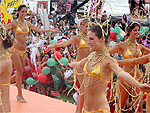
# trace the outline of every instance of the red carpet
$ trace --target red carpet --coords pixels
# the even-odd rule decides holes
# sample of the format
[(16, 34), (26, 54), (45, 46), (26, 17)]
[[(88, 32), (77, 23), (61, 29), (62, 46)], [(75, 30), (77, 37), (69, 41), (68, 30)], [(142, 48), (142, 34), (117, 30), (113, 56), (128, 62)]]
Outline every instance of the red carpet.
[(17, 89), (15, 86), (10, 86), (10, 97), (11, 107), (12, 113), (74, 113), (76, 108), (76, 105), (75, 105), (61, 101), (61, 100), (54, 99), (47, 96), (42, 95), (34, 92), (23, 89), (23, 93), (24, 97), (27, 101), (27, 103), (20, 103), (16, 101)]

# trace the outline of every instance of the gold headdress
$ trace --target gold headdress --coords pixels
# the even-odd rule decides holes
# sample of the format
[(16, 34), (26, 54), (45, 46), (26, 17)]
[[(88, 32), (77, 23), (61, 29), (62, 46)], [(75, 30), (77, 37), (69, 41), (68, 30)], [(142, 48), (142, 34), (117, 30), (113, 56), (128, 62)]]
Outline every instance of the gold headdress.
[(6, 40), (7, 36), (6, 38), (6, 28), (2, 25), (0, 25), (0, 38), (1, 36), (3, 40)]
[(132, 15), (131, 13), (132, 18), (139, 19), (146, 19), (146, 16), (143, 14), (147, 11), (141, 7), (140, 8), (140, 9), (137, 14), (136, 9), (138, 8), (134, 8), (132, 11)]
[(102, 30), (102, 35), (104, 38), (104, 31), (101, 24), (97, 23)]
[[(92, 22), (92, 24), (96, 24), (99, 25), (102, 30), (102, 36), (108, 36), (109, 30), (109, 22), (108, 24), (109, 20), (110, 22), (111, 16), (106, 21), (101, 24), (100, 23), (102, 14), (100, 14), (102, 10), (105, 2), (106, 3), (107, 3), (110, 8), (111, 12), (113, 13), (112, 9), (108, 2), (105, 1), (107, 0), (94, 0), (91, 2), (87, 4), (91, 5), (88, 7), (88, 12), (87, 10), (88, 14), (87, 12), (88, 15), (87, 16), (88, 18), (92, 18), (93, 14), (94, 16), (94, 22)], [(98, 10), (101, 10), (99, 14), (99, 11)]]
[(134, 21), (128, 26), (131, 26), (136, 23), (137, 24), (141, 27), (140, 23)]

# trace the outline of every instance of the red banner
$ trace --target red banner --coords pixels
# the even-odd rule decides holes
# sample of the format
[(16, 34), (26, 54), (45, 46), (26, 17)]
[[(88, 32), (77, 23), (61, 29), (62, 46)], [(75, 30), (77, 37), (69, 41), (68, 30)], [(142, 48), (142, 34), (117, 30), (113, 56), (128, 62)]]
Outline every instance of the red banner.
[(37, 4), (37, 15), (38, 13), (38, 8), (42, 9), (46, 9), (46, 10), (48, 14), (48, 1), (38, 1)]

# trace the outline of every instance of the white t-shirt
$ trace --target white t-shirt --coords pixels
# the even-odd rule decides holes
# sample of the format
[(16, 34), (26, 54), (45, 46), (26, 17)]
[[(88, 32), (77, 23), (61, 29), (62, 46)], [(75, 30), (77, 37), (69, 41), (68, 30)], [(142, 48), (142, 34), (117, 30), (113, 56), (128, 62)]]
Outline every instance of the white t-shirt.
[(61, 36), (55, 36), (54, 39), (55, 40), (59, 41), (57, 40), (62, 38), (62, 36)]
[(73, 74), (73, 70), (71, 69), (67, 70), (64, 72), (64, 75), (66, 79), (72, 75)]

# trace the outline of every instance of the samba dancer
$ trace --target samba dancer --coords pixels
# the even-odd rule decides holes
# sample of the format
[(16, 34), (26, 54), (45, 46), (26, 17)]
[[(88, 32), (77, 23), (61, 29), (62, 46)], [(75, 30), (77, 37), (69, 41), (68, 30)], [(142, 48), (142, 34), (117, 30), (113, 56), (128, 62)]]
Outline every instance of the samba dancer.
[(107, 49), (106, 45), (108, 41), (108, 38), (110, 33), (108, 32), (103, 32), (107, 30), (102, 29), (102, 27), (98, 25), (94, 25), (89, 29), (88, 36), (88, 45), (90, 45), (90, 50), (96, 52), (93, 52), (87, 57), (77, 62), (73, 62), (69, 63), (69, 66), (76, 68), (83, 68), (84, 66), (84, 73), (86, 74), (84, 80), (84, 96), (83, 113), (110, 113), (109, 110), (109, 106), (106, 97), (106, 88), (107, 84), (110, 79), (112, 72), (113, 72), (120, 78), (128, 83), (133, 85), (141, 90), (150, 92), (150, 86), (146, 84), (141, 84), (137, 81), (128, 73), (122, 70), (118, 65), (117, 61), (113, 58), (111, 57), (107, 51)]
[(24, 57), (25, 59), (26, 47), (26, 38), (29, 32), (29, 28), (34, 31), (37, 32), (41, 33), (42, 32), (56, 32), (59, 30), (54, 28), (52, 29), (39, 29), (33, 25), (28, 21), (25, 21), (24, 18), (26, 17), (27, 13), (27, 9), (26, 5), (20, 5), (18, 8), (18, 19), (15, 21), (14, 21), (7, 25), (5, 25), (5, 27), (7, 30), (10, 29), (14, 29), (15, 35), (15, 40), (13, 46), (10, 51), (11, 55), (12, 53), (11, 58), (12, 60), (16, 70), (17, 70), (16, 74), (11, 78), (11, 82), (12, 84), (15, 80), (16, 78), (16, 83), (18, 91), (18, 95), (16, 97), (18, 102), (26, 103), (26, 101), (23, 97), (21, 85), (22, 85), (22, 77), (25, 65), (25, 61)]
[(12, 62), (10, 58), (10, 55), (7, 49), (13, 45), (13, 43), (11, 39), (11, 38), (6, 31), (5, 27), (2, 25), (0, 25), (0, 113), (6, 113), (11, 112), (10, 99), (9, 94), (9, 90), (10, 80), (13, 68), (12, 66)]
[[(76, 61), (78, 61), (86, 57), (90, 54), (90, 50), (88, 45), (87, 44), (87, 31), (89, 26), (89, 22), (91, 22), (87, 19), (85, 19), (81, 21), (80, 26), (81, 30), (79, 35), (76, 35), (70, 38), (68, 41), (55, 44), (49, 45), (47, 49), (47, 51), (53, 48), (60, 47), (65, 47), (71, 44), (75, 43), (77, 48), (77, 54)], [(80, 93), (78, 99), (77, 104), (76, 113), (80, 113), (82, 112), (83, 102), (83, 98), (84, 94), (81, 94), (80, 96)], [(83, 69), (77, 69), (76, 74), (77, 74), (77, 78), (81, 86), (80, 89), (81, 87), (80, 91), (81, 93), (85, 91), (82, 90), (84, 90), (81, 84), (83, 80)]]
[[(127, 27), (126, 32), (127, 30), (127, 35), (129, 38), (124, 42), (122, 42), (118, 44), (109, 50), (110, 55), (111, 54), (116, 53), (122, 54), (123, 58), (126, 59), (130, 58), (139, 57), (143, 54), (145, 55), (150, 53), (150, 49), (147, 48), (141, 44), (138, 44), (136, 40), (137, 37), (138, 39), (140, 32), (140, 25), (136, 22), (131, 22)], [(129, 94), (129, 91), (131, 86), (126, 83), (122, 80), (119, 79), (120, 83), (119, 85), (120, 89), (121, 101), (121, 106), (118, 107), (123, 110), (124, 107)], [(131, 74), (131, 76), (135, 78), (136, 80), (140, 82), (142, 77), (142, 76), (138, 68), (140, 67), (137, 65), (129, 65), (127, 66), (123, 66), (123, 70)], [(140, 95), (139, 96), (139, 90), (137, 89), (134, 93), (138, 93), (138, 94), (135, 95), (135, 94), (132, 95), (133, 99), (133, 100), (137, 100), (135, 104), (134, 108), (139, 112), (142, 112), (142, 109), (141, 100), (138, 101), (137, 99)], [(140, 99), (142, 99), (141, 97)]]
[[(130, 65), (141, 64), (145, 64), (150, 62), (150, 54), (137, 58), (133, 58), (121, 60), (118, 61), (119, 66), (120, 65)], [(147, 93), (146, 102), (146, 112), (149, 113), (150, 111), (149, 104), (150, 106), (150, 95), (148, 94)], [(147, 83), (150, 83), (149, 77), (150, 73), (149, 70), (150, 72), (149, 68), (150, 70), (150, 64), (148, 64), (146, 69), (144, 78), (147, 77), (148, 78), (147, 81), (148, 79)]]

